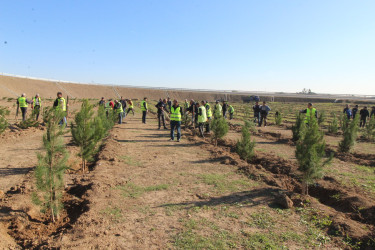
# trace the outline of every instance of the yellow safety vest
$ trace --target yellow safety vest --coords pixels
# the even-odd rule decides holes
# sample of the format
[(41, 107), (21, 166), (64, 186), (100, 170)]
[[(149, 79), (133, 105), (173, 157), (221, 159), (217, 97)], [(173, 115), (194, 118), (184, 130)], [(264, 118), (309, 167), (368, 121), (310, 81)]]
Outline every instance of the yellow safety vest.
[(110, 102), (106, 102), (105, 104), (105, 108), (106, 110), (110, 110), (113, 108), (110, 106)]
[(141, 110), (143, 111), (147, 111), (148, 107), (147, 102), (143, 100), (141, 103)]
[(229, 113), (232, 114), (234, 113), (234, 109), (232, 105), (229, 105)]
[(129, 106), (130, 109), (133, 109), (134, 106), (132, 101), (130, 101)]
[(33, 101), (34, 107), (36, 104), (37, 99), (39, 101), (39, 105), (41, 108), (41, 98), (40, 97), (36, 98), (34, 96)]
[(181, 107), (179, 106), (176, 108), (172, 106), (171, 109), (171, 113), (170, 120), (173, 121), (181, 121), (181, 110), (180, 112)]
[(311, 109), (311, 111), (308, 107), (306, 111), (305, 123), (309, 123), (311, 115), (312, 116), (315, 118), (316, 113), (316, 109), (314, 108)]
[[(65, 98), (61, 97), (62, 98), (57, 98), (58, 104), (56, 108), (58, 110), (66, 111), (66, 102)], [(61, 106), (62, 104), (62, 108)]]
[(26, 107), (27, 109), (28, 105), (26, 101), (26, 98), (24, 97), (19, 97), (18, 99), (19, 107)]
[(204, 106), (201, 106), (197, 109), (201, 109), (201, 113), (203, 114), (199, 115), (198, 116), (198, 123), (203, 123), (207, 121), (207, 117), (206, 110)]
[(212, 116), (212, 111), (210, 107), (210, 104), (208, 103), (207, 102), (205, 106), (207, 114), (207, 118), (213, 117)]
[(121, 106), (118, 108), (116, 108), (116, 112), (118, 113), (122, 113), (123, 111), (122, 104), (120, 102), (115, 105), (117, 105)]

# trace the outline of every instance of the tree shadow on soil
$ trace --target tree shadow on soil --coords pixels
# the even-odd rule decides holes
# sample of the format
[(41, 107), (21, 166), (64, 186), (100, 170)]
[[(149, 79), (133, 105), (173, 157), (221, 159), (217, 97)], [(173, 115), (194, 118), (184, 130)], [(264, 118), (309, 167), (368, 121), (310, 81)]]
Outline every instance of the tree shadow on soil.
[(0, 168), (0, 177), (14, 175), (18, 175), (25, 174), (32, 170), (34, 168), (32, 167), (26, 167), (24, 168)]
[(218, 197), (212, 197), (199, 201), (193, 201), (178, 203), (170, 203), (159, 206), (159, 207), (163, 207), (184, 206), (186, 210), (194, 207), (210, 206), (229, 205), (236, 205), (240, 204), (244, 207), (253, 207), (262, 204), (270, 204), (274, 203), (274, 194), (280, 190), (276, 188), (260, 188), (249, 191), (245, 191), (241, 192), (233, 193), (229, 195)]

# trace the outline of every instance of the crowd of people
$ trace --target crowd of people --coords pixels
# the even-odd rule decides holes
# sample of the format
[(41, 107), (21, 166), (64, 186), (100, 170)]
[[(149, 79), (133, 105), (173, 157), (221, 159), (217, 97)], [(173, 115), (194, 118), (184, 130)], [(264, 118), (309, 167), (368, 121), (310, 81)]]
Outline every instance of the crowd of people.
[[(365, 127), (367, 120), (367, 118), (371, 118), (374, 116), (375, 118), (375, 106), (372, 107), (370, 113), (367, 106), (365, 106), (359, 111), (360, 121), (360, 127)], [(348, 119), (355, 119), (359, 109), (359, 105), (355, 105), (355, 107), (351, 109), (349, 104), (347, 104), (343, 111), (344, 114), (346, 114)]]

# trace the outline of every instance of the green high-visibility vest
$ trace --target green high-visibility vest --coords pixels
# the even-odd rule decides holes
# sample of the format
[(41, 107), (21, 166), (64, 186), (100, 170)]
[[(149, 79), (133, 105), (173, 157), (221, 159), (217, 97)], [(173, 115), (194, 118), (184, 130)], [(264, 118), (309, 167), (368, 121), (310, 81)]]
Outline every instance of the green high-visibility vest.
[(147, 102), (143, 100), (142, 102), (141, 100), (141, 110), (143, 111), (147, 111), (148, 107)]
[(210, 104), (208, 103), (206, 103), (205, 108), (206, 108), (207, 118), (213, 117), (212, 116), (212, 111), (210, 107)]
[(215, 105), (215, 112), (220, 111), (218, 112), (222, 113), (222, 107), (219, 103)]
[(26, 98), (24, 97), (19, 97), (18, 99), (19, 107), (26, 107), (27, 109), (28, 105), (26, 101)]
[(201, 109), (201, 113), (203, 114), (199, 115), (198, 116), (198, 123), (203, 123), (207, 121), (207, 117), (206, 110), (204, 106), (201, 106), (197, 109)]
[(314, 108), (311, 109), (307, 108), (306, 112), (305, 123), (309, 123), (309, 122), (311, 118), (312, 115), (315, 119), (316, 112), (316, 109)]
[(181, 118), (181, 108), (180, 106), (176, 107), (176, 108), (172, 106), (171, 109), (171, 113), (170, 120), (173, 121), (179, 121), (183, 120)]
[(233, 106), (229, 105), (229, 111), (232, 115), (234, 113), (234, 109)]
[(106, 110), (110, 110), (113, 108), (110, 106), (110, 102), (106, 102), (105, 104), (105, 108)]
[(132, 109), (133, 109), (134, 106), (132, 101), (130, 101), (129, 104), (129, 108)]
[(65, 98), (61, 97), (62, 98), (57, 98), (58, 104), (56, 108), (56, 110), (59, 110), (66, 111), (66, 102)]
[(187, 102), (184, 103), (185, 107), (185, 111), (189, 106), (189, 103)]
[(122, 105), (119, 101), (116, 105), (116, 113), (122, 113), (123, 111)]
[(40, 97), (36, 98), (34, 96), (33, 101), (34, 107), (36, 104), (37, 99), (39, 101), (39, 105), (41, 108), (41, 98)]

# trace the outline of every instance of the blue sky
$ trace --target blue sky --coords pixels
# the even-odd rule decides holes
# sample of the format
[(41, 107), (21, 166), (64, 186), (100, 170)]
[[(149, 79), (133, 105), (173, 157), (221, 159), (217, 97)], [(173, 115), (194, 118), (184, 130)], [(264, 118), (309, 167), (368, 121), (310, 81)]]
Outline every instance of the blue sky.
[(2, 0), (0, 10), (0, 72), (37, 77), (83, 82), (168, 87), (296, 92), (306, 88), (322, 93), (342, 93), (375, 94), (375, 1), (319, 1), (275, 0), (271, 1), (231, 0), (191, 0), (187, 1), (145, 0), (122, 1), (70, 0), (60, 1)]

